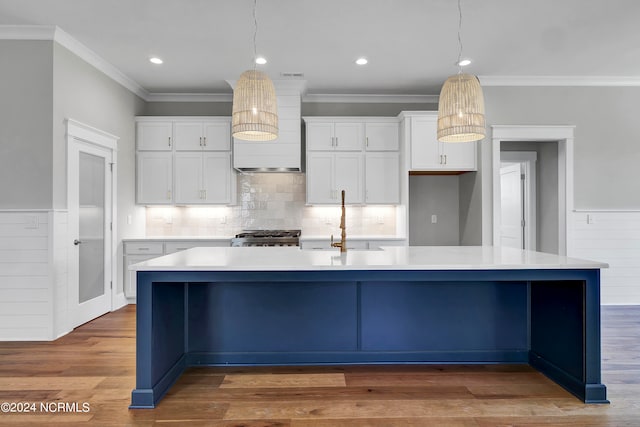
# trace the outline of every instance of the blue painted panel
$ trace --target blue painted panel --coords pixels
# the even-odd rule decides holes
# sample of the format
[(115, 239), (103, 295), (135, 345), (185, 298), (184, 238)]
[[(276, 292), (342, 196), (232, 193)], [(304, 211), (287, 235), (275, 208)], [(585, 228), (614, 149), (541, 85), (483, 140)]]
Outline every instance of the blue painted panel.
[(474, 351), (524, 350), (528, 349), (527, 336), (527, 283), (496, 283), (488, 282), (464, 283), (440, 282), (382, 283), (364, 282), (361, 289), (362, 333), (362, 349), (370, 351), (442, 351), (457, 352)]
[[(156, 385), (184, 354), (184, 321), (185, 317), (184, 306), (184, 284), (154, 283), (152, 291), (152, 340), (151, 344), (152, 378), (152, 386)], [(139, 334), (145, 331), (138, 331)]]
[(346, 351), (355, 349), (357, 341), (356, 284), (335, 282), (329, 283), (279, 283), (266, 282), (262, 283), (203, 283), (189, 284), (189, 352), (294, 352), (317, 351)]
[(532, 352), (548, 361), (552, 361), (553, 365), (571, 376), (580, 382), (584, 382), (584, 314), (583, 310), (584, 300), (584, 281), (567, 281), (563, 282), (545, 281), (545, 282), (531, 282), (531, 348)]

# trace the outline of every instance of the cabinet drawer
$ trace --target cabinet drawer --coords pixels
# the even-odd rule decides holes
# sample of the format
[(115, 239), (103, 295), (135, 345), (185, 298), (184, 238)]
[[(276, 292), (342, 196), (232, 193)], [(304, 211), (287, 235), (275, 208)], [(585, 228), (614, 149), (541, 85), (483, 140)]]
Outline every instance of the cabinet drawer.
[(188, 249), (195, 247), (230, 247), (230, 241), (224, 240), (216, 240), (214, 241), (190, 241), (168, 242), (165, 243), (165, 254), (169, 254), (180, 251)]
[(124, 253), (128, 255), (148, 254), (157, 255), (163, 255), (163, 242), (128, 242), (124, 244)]

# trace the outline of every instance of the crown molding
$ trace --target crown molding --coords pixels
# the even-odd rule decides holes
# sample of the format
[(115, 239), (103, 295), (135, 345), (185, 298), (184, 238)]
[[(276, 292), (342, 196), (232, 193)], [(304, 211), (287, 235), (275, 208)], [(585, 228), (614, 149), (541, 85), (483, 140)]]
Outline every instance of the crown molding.
[(306, 94), (303, 98), (303, 102), (312, 103), (438, 103), (439, 95), (407, 95), (369, 94)]
[(137, 83), (101, 57), (92, 50), (59, 28), (55, 27), (54, 41), (66, 48), (91, 65), (144, 100), (149, 96), (149, 92), (144, 89)]
[(640, 86), (640, 77), (634, 76), (482, 76), (481, 74), (478, 78), (483, 86), (574, 86), (613, 87), (621, 87)]
[(56, 26), (22, 25), (0, 25), (0, 39), (9, 40), (48, 40), (56, 42), (70, 51), (97, 69), (110, 78), (146, 101), (149, 93), (136, 82), (127, 76), (115, 67), (102, 58), (96, 53), (73, 37)]
[(149, 102), (232, 102), (233, 98), (233, 94), (219, 93), (149, 93), (145, 100)]

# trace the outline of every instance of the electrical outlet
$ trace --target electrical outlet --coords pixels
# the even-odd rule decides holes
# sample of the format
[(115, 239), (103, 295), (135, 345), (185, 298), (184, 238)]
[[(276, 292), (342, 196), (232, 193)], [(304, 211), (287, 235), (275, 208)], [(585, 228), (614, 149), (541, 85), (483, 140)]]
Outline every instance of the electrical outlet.
[(594, 224), (595, 221), (593, 215), (589, 214), (587, 214), (587, 224)]
[(376, 218), (377, 223), (380, 224), (384, 224), (384, 216), (382, 215), (378, 215)]
[(226, 224), (227, 222), (227, 216), (222, 216), (220, 219), (220, 224)]
[(437, 215), (433, 214), (435, 215), (431, 215), (431, 222), (432, 224), (436, 224), (437, 222)]
[(39, 221), (37, 216), (35, 215), (26, 215), (25, 218), (25, 224), (24, 228), (27, 229), (38, 229), (39, 227)]

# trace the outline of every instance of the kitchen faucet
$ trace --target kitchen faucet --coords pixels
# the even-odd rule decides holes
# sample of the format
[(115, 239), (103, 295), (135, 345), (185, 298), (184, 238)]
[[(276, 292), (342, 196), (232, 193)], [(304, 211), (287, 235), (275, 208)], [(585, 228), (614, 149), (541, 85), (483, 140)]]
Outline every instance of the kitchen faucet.
[(341, 219), (340, 223), (341, 233), (341, 242), (334, 242), (333, 234), (331, 236), (331, 247), (336, 247), (340, 248), (340, 252), (343, 253), (347, 251), (346, 239), (345, 210), (345, 190), (341, 190), (341, 195), (342, 200), (341, 207)]

